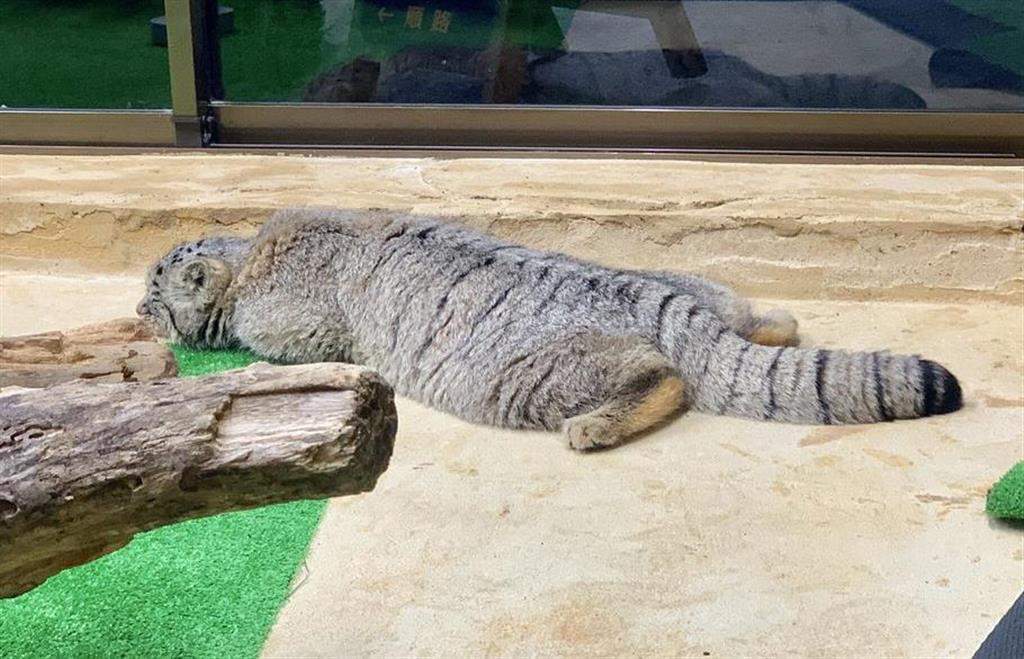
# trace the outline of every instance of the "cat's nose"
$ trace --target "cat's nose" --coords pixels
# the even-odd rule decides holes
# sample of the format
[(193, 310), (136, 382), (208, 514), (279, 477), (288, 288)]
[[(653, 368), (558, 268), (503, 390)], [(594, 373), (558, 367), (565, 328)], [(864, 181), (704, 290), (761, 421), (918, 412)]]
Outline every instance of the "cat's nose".
[(136, 311), (137, 315), (141, 316), (145, 316), (149, 315), (150, 311), (147, 299), (143, 299), (136, 307)]

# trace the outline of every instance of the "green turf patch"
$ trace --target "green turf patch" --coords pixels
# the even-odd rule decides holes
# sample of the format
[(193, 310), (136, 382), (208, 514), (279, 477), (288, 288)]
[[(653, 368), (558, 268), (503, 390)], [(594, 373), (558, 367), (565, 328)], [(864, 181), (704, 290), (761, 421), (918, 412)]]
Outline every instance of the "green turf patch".
[(251, 352), (243, 350), (195, 350), (176, 345), (171, 345), (181, 376), (198, 376), (247, 366), (258, 360)]
[(989, 515), (996, 518), (1024, 520), (1024, 461), (1018, 463), (998, 481), (990, 491), (987, 498), (986, 509)]
[[(58, 574), (38, 588), (18, 598), (0, 601), (0, 657), (257, 657), (274, 618), (289, 591), (291, 579), (302, 562), (325, 505), (324, 501), (303, 501), (195, 520), (140, 534), (128, 546), (91, 563)], [(195, 351), (174, 347), (182, 376), (191, 376), (243, 366), (255, 361), (250, 353), (225, 351)]]

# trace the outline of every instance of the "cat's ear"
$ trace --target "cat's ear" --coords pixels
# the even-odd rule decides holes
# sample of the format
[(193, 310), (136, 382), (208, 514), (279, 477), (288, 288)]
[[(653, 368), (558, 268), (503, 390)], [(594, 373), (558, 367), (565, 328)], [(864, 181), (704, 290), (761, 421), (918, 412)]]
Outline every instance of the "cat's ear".
[(197, 257), (184, 264), (181, 270), (181, 283), (190, 293), (200, 296), (211, 294), (216, 295), (226, 287), (231, 278), (231, 271), (227, 263), (219, 259), (207, 257)]
[(209, 267), (202, 259), (196, 259), (185, 265), (182, 271), (182, 281), (184, 285), (195, 293), (204, 288), (208, 277)]

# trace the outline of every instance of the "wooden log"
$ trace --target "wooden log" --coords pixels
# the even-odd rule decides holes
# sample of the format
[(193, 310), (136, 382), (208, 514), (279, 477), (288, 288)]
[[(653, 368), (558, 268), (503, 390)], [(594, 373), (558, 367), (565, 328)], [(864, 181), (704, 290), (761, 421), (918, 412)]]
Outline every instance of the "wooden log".
[(106, 382), (132, 382), (170, 377), (178, 372), (172, 352), (158, 340), (150, 325), (139, 319), (124, 318), (62, 332), (54, 332), (0, 338), (0, 388), (9, 386), (40, 387), (77, 379), (88, 379)]
[(91, 560), (125, 545), (135, 533), (190, 518), (288, 501), (342, 496), (371, 490), (390, 460), (397, 423), (392, 390), (375, 372), (358, 366), (324, 363), (295, 366), (256, 365), (202, 378), (129, 383), (70, 382), (43, 389), (15, 390), (0, 397), (0, 597), (17, 596), (63, 569)]

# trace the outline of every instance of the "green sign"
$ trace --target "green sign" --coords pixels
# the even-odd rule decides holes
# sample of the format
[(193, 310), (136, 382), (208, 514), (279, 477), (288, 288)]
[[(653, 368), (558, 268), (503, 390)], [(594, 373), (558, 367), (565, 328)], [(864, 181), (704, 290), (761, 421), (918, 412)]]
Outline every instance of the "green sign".
[[(358, 57), (381, 61), (409, 47), (454, 47), (483, 50), (499, 39), (502, 43), (532, 49), (557, 49), (563, 46), (564, 34), (554, 13), (553, 3), (536, 0), (499, 0), (493, 3), (417, 2), (401, 3), (397, 2), (379, 3), (368, 0), (357, 0), (354, 7), (346, 60)], [(558, 7), (574, 7), (578, 2), (557, 2)]]

